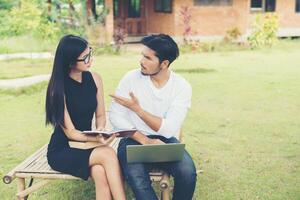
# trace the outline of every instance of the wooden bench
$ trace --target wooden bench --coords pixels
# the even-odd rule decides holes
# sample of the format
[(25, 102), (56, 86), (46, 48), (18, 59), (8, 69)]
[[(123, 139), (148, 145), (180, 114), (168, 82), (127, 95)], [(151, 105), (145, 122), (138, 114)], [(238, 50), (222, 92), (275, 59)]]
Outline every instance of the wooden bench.
[[(50, 183), (51, 181), (59, 179), (70, 180), (81, 180), (81, 179), (70, 175), (58, 172), (52, 169), (48, 164), (46, 155), (47, 153), (47, 144), (46, 144), (25, 160), (13, 169), (3, 177), (4, 183), (9, 184), (15, 179), (17, 180), (17, 199), (22, 199), (26, 200), (30, 194)], [(159, 170), (154, 170), (150, 172), (150, 179), (155, 182), (159, 182), (159, 186), (161, 191), (160, 194), (162, 200), (170, 199), (170, 193), (171, 189), (170, 184), (170, 178), (169, 174)], [(121, 139), (116, 139), (109, 145), (117, 151), (118, 144)], [(38, 179), (40, 181), (34, 184), (33, 185), (33, 180)], [(26, 188), (25, 180), (29, 180), (29, 184)], [(179, 136), (180, 140), (182, 135), (180, 132)]]

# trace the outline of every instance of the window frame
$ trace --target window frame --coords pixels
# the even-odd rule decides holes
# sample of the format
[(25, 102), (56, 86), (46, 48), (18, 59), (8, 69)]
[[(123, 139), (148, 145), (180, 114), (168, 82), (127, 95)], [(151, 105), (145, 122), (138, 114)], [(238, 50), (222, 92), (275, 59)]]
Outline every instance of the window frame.
[[(172, 13), (173, 9), (173, 0), (170, 0), (170, 11), (166, 10), (163, 9), (163, 2), (164, 0), (155, 0), (154, 3), (154, 12), (159, 13)], [(162, 6), (162, 10), (158, 10), (156, 6), (156, 3), (159, 1), (160, 1)]]
[[(141, 18), (142, 15), (141, 10), (141, 0), (139, 0), (139, 7), (140, 5), (139, 9), (139, 13), (135, 13), (134, 11), (134, 15), (130, 15), (132, 14), (130, 11), (134, 10), (134, 6), (130, 3), (132, 3), (131, 0), (128, 1), (127, 13), (127, 17), (130, 18), (134, 19), (139, 18)], [(130, 6), (131, 6), (132, 10), (130, 10)], [(136, 15), (137, 14), (139, 15)]]
[[(295, 0), (295, 12), (296, 14), (300, 14), (300, 0)], [(299, 10), (296, 9), (299, 8)]]
[[(221, 4), (223, 3), (219, 4), (201, 4), (200, 2), (196, 2), (196, 0), (193, 0), (193, 4), (194, 6), (205, 7), (216, 7), (227, 6), (225, 7), (229, 6), (233, 6), (233, 2), (235, 1), (232, 0), (228, 0), (231, 1), (227, 3), (229, 4)], [(197, 0), (200, 1), (202, 0)], [(223, 0), (218, 0), (221, 1)]]
[(266, 13), (270, 12), (271, 13), (276, 12), (277, 6), (277, 0), (274, 0), (275, 5), (274, 7), (274, 11), (266, 11), (266, 1), (268, 0), (261, 0), (262, 2), (262, 7), (258, 8), (255, 8), (251, 7), (251, 1), (253, 0), (250, 0), (250, 12), (254, 12), (252, 13), (259, 12)]

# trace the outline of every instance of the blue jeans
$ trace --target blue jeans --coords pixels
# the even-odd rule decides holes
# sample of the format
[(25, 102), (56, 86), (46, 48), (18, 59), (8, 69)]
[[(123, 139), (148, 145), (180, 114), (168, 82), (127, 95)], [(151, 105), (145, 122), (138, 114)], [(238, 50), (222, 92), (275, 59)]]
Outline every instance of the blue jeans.
[[(191, 200), (195, 189), (196, 181), (196, 171), (193, 160), (190, 156), (186, 150), (181, 161), (177, 162), (151, 163), (132, 163), (128, 164), (126, 156), (126, 145), (134, 145), (141, 144), (136, 141), (130, 138), (124, 138), (119, 142), (118, 153), (118, 157), (121, 165), (122, 171), (126, 181), (130, 186), (137, 200), (154, 200), (158, 199), (151, 185), (151, 181), (149, 175), (149, 170), (154, 168), (163, 170), (167, 172), (174, 177), (174, 183), (173, 200)], [(157, 138), (161, 140), (166, 143), (180, 143), (177, 139), (173, 137), (169, 139), (165, 138), (161, 136), (149, 136), (149, 138)]]

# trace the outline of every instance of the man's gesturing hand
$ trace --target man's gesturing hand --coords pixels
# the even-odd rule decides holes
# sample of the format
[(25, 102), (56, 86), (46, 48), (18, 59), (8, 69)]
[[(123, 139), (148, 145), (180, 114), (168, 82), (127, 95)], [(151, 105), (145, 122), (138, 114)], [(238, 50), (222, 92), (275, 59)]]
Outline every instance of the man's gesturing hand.
[(116, 102), (128, 108), (137, 113), (139, 113), (141, 111), (141, 107), (140, 107), (138, 99), (134, 96), (133, 92), (130, 92), (129, 94), (131, 98), (130, 99), (128, 98), (123, 97), (116, 95), (112, 94), (108, 95), (111, 96), (115, 101)]

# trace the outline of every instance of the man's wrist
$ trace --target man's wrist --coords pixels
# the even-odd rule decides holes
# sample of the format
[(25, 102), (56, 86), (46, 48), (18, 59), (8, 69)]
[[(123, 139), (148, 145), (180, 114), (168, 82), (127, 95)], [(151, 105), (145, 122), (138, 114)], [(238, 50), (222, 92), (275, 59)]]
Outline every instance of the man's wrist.
[(135, 113), (141, 118), (143, 116), (144, 112), (145, 111), (141, 108), (139, 108)]
[(141, 133), (138, 131), (134, 133), (131, 138), (136, 141), (144, 145), (144, 144), (148, 144), (149, 138), (145, 135)]

